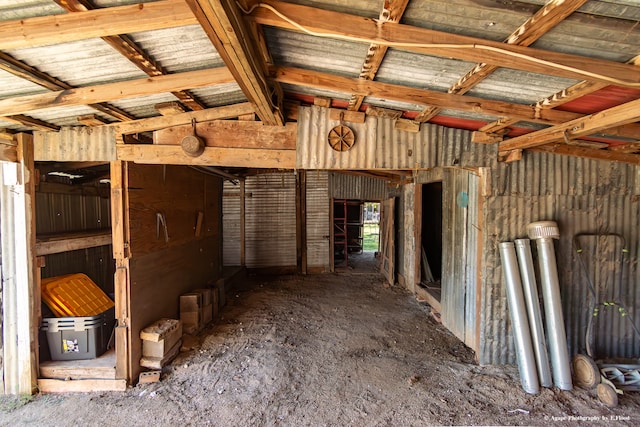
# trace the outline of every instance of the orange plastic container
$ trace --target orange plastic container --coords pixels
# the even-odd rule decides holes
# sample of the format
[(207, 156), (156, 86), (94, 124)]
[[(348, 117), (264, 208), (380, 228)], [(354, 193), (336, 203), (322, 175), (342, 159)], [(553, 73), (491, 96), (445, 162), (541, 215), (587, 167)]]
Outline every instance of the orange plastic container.
[(63, 317), (73, 316), (80, 317), (95, 316), (113, 307), (114, 303), (89, 277), (81, 273), (55, 277), (42, 280), (42, 299), (53, 312), (56, 317)]

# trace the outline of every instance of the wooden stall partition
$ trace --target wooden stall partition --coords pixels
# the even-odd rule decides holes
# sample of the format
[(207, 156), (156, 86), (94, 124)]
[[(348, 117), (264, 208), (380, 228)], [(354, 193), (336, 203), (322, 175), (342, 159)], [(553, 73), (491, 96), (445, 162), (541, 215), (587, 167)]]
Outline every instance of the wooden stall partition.
[(162, 317), (179, 318), (179, 295), (204, 287), (208, 283), (221, 277), (221, 212), (222, 180), (185, 166), (159, 165), (141, 165), (129, 163), (127, 167), (128, 230), (129, 234), (128, 248), (129, 318), (129, 379), (136, 379), (140, 373), (141, 343), (139, 336), (140, 330)]

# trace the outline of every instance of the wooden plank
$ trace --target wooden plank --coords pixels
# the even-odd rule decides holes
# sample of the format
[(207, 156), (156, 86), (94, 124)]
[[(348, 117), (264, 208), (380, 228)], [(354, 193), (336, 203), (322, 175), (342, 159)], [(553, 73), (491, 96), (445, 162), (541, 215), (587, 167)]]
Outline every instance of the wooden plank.
[(225, 66), (213, 69), (199, 70), (141, 79), (124, 81), (42, 94), (22, 96), (0, 100), (0, 116), (5, 117), (28, 112), (33, 110), (57, 107), (82, 105), (155, 94), (159, 92), (168, 92), (190, 88), (196, 88), (234, 82), (233, 77)]
[[(197, 136), (204, 139), (207, 147), (234, 148), (273, 149), (296, 150), (297, 128), (297, 123), (288, 123), (284, 126), (277, 127), (271, 126), (265, 126), (262, 122), (218, 120), (195, 124), (195, 131)], [(167, 128), (154, 132), (153, 136), (154, 144), (165, 145), (180, 145), (183, 138), (194, 133), (192, 124)]]
[[(289, 18), (308, 30), (320, 33), (326, 33), (328, 37), (345, 37), (363, 42), (383, 45), (392, 44), (394, 48), (447, 58), (453, 58), (480, 63), (486, 63), (526, 71), (584, 80), (602, 81), (606, 83), (633, 87), (640, 82), (640, 74), (635, 66), (603, 60), (515, 45), (508, 45), (500, 42), (448, 33), (396, 23), (378, 23), (373, 19), (273, 0), (270, 5)], [(299, 31), (301, 30), (260, 4), (250, 15), (260, 24)], [(605, 69), (607, 77), (602, 75)]]
[(164, 0), (155, 2), (104, 8), (78, 13), (29, 18), (12, 21), (7, 21), (0, 23), (0, 50), (5, 50), (22, 48), (41, 45), (49, 45), (114, 35), (130, 33), (134, 27), (136, 32), (148, 31), (196, 24), (197, 21), (183, 0)]
[(59, 393), (80, 392), (84, 393), (88, 392), (111, 391), (126, 391), (127, 387), (127, 381), (123, 379), (95, 379), (73, 380), (69, 381), (53, 379), (39, 379), (37, 382), (37, 387), (41, 393)]
[(394, 198), (386, 199), (382, 204), (382, 234), (383, 238), (381, 244), (381, 253), (380, 270), (390, 285), (395, 285), (394, 257), (395, 250), (394, 247), (394, 242), (395, 238), (394, 234)]
[(482, 144), (492, 144), (500, 142), (504, 139), (504, 135), (493, 134), (482, 132), (477, 131), (473, 132), (471, 138), (472, 142)]
[(36, 245), (36, 255), (40, 256), (70, 251), (84, 249), (112, 244), (111, 229), (103, 231), (80, 233), (44, 237), (39, 235)]
[(46, 361), (40, 363), (40, 378), (59, 379), (66, 380), (71, 379), (75, 380), (82, 379), (116, 379), (116, 372), (115, 368), (116, 360), (115, 350), (111, 349), (97, 358), (86, 360), (58, 361)]
[(2, 253), (12, 255), (3, 257), (2, 272), (3, 336), (5, 337), (2, 350), (2, 392), (6, 394), (23, 394), (30, 395), (35, 389), (38, 371), (38, 339), (40, 290), (38, 281), (39, 273), (35, 260), (35, 215), (34, 211), (36, 178), (33, 153), (33, 136), (21, 133), (16, 135), (18, 164), (2, 164), (2, 179), (0, 207), (2, 211), (2, 218), (0, 235), (2, 239)]
[(344, 110), (332, 108), (330, 111), (330, 120), (334, 120), (347, 122), (358, 123), (365, 123), (366, 116), (364, 112)]
[(640, 100), (634, 100), (581, 118), (575, 119), (565, 123), (530, 133), (504, 141), (499, 144), (499, 151), (530, 148), (566, 139), (573, 139), (602, 131), (612, 127), (623, 125), (637, 121), (640, 117)]
[(245, 268), (246, 265), (246, 182), (243, 178), (240, 182), (240, 265)]
[(156, 104), (154, 107), (161, 115), (166, 116), (170, 116), (186, 112), (185, 108), (181, 103), (174, 101), (166, 102)]
[(640, 155), (623, 153), (609, 150), (593, 149), (572, 145), (560, 143), (556, 144), (550, 144), (529, 149), (532, 151), (544, 152), (563, 155), (582, 157), (597, 160), (601, 160), (640, 165)]
[(0, 143), (0, 161), (16, 163), (18, 159), (17, 147), (15, 143), (11, 142), (12, 143), (6, 143), (3, 139)]
[(108, 123), (106, 120), (100, 117), (95, 114), (89, 114), (87, 115), (82, 115), (77, 117), (77, 121), (82, 124), (86, 126), (100, 126)]
[(284, 125), (284, 120), (282, 113), (282, 90), (277, 84), (267, 83), (265, 72), (267, 68), (254, 42), (235, 1), (229, 0), (186, 0), (194, 14), (245, 95), (250, 102), (255, 105), (256, 113), (265, 124), (272, 125)]
[(207, 147), (202, 155), (194, 158), (187, 155), (183, 152), (180, 146), (162, 145), (118, 145), (116, 149), (118, 159), (133, 162), (147, 164), (199, 165), (237, 167), (274, 168), (279, 169), (294, 169), (296, 165), (296, 150), (245, 149), (241, 148), (229, 148)]
[(412, 120), (399, 118), (401, 119), (397, 119), (394, 125), (394, 129), (400, 131), (408, 132), (412, 133), (416, 133), (420, 132), (420, 123)]
[(427, 105), (435, 105), (440, 107), (498, 116), (501, 117), (508, 116), (531, 122), (547, 124), (555, 124), (581, 117), (579, 114), (555, 110), (536, 111), (534, 107), (530, 106), (486, 99), (464, 95), (451, 94), (374, 81), (361, 80), (305, 69), (280, 66), (274, 66), (273, 71), (273, 78), (279, 82), (326, 90), (330, 90), (360, 94), (373, 97)]
[[(373, 43), (369, 46), (359, 77), (362, 79), (373, 80), (386, 54), (389, 47)], [(410, 0), (384, 0), (383, 7), (378, 18), (378, 22), (383, 22), (394, 23), (399, 22)], [(355, 111), (359, 110), (365, 97), (361, 95), (353, 94), (349, 102), (348, 110)]]
[(440, 313), (442, 312), (441, 304), (434, 296), (425, 289), (419, 286), (416, 286), (415, 293), (418, 301), (425, 302), (431, 306), (433, 311)]
[(228, 106), (213, 108), (201, 111), (183, 113), (170, 116), (166, 116), (135, 120), (124, 123), (115, 124), (118, 133), (123, 134), (130, 134), (157, 130), (175, 126), (190, 124), (194, 120), (200, 122), (233, 118), (237, 117), (241, 115), (253, 113), (255, 108), (248, 102)]

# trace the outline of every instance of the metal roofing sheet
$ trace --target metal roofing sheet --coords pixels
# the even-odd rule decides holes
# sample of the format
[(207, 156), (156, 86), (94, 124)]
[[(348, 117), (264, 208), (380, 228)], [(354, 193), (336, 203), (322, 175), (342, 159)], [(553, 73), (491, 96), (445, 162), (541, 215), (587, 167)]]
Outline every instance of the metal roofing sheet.
[(1, 69), (0, 71), (0, 99), (6, 98), (10, 98), (15, 96), (28, 95), (48, 92), (49, 91), (40, 86), (27, 80), (18, 77)]
[(116, 51), (101, 39), (88, 39), (60, 44), (10, 50), (6, 51), (15, 58), (28, 64), (64, 82), (76, 87), (130, 79), (144, 78), (148, 76), (126, 58)]
[(132, 33), (128, 35), (154, 60), (167, 72), (174, 73), (209, 68), (224, 67), (224, 63), (206, 34), (199, 25), (191, 25), (160, 30)]
[(388, 49), (386, 56), (376, 76), (376, 80), (391, 83), (412, 86), (418, 86), (425, 89), (445, 91), (461, 77), (474, 67), (474, 63), (452, 59), (422, 55), (396, 49)]
[(504, 68), (500, 68), (493, 73), (468, 92), (468, 95), (522, 104), (534, 104), (538, 101), (579, 82), (576, 80)]
[(313, 36), (296, 32), (265, 27), (265, 33), (269, 50), (273, 59), (277, 64), (331, 72), (352, 77), (358, 77), (367, 54), (369, 44), (350, 42)]
[(49, 0), (3, 0), (0, 4), (0, 21), (4, 21), (17, 20), (31, 17), (53, 15), (66, 13), (63, 9), (54, 2)]
[(288, 0), (288, 3), (291, 3), (320, 8), (328, 10), (374, 18), (378, 17), (382, 8), (382, 1), (360, 0)]

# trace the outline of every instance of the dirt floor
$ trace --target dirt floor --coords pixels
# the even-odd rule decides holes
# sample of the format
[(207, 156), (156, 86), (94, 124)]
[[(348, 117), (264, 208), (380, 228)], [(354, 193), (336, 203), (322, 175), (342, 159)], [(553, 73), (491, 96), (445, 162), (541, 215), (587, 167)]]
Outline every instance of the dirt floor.
[(136, 385), (125, 392), (82, 393), (61, 395), (38, 395), (30, 399), (0, 398), (0, 425), (74, 426), (167, 426), (190, 425), (247, 426), (348, 426), (502, 425), (640, 425), (640, 393), (621, 396), (619, 408), (609, 409), (599, 402), (594, 391), (545, 389), (536, 397), (523, 393), (515, 366), (481, 367), (474, 363), (474, 354), (432, 318), (428, 306), (419, 304), (404, 288), (385, 286), (380, 275), (348, 272), (331, 275), (262, 277), (245, 279), (230, 295), (221, 319), (201, 333), (201, 347), (181, 354), (164, 370), (161, 383)]

